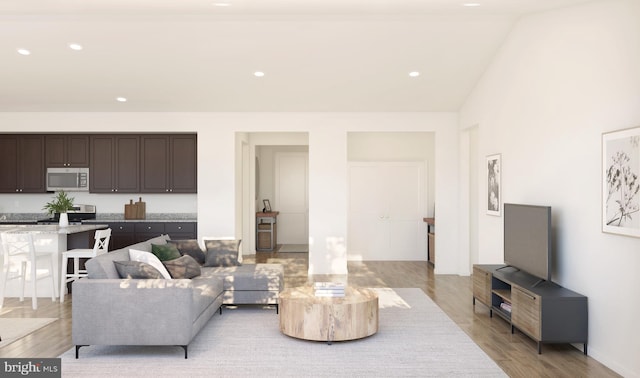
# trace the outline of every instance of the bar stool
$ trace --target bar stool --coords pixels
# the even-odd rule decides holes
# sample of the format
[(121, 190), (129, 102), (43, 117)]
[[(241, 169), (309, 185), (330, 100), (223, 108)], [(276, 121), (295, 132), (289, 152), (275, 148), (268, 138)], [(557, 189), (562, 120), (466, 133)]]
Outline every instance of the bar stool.
[[(4, 300), (4, 295), (7, 281), (20, 278), (22, 282), (22, 288), (20, 301), (24, 301), (25, 283), (27, 275), (27, 264), (30, 264), (29, 276), (32, 286), (31, 292), (33, 309), (37, 310), (37, 281), (49, 277), (51, 278), (52, 288), (52, 301), (56, 300), (57, 292), (57, 285), (55, 282), (54, 259), (57, 253), (51, 252), (39, 252), (35, 250), (32, 233), (2, 233), (0, 236), (2, 240), (3, 250), (3, 272), (2, 287), (0, 291), (0, 308), (2, 308)], [(46, 261), (48, 268), (48, 272), (40, 277), (37, 276), (38, 269), (37, 264), (39, 260)], [(11, 268), (15, 263), (19, 263), (20, 267), (19, 271), (12, 271)]]
[[(92, 249), (73, 249), (62, 253), (61, 275), (60, 298), (60, 303), (64, 302), (64, 298), (66, 289), (66, 284), (82, 277), (86, 277), (87, 273), (86, 269), (80, 269), (79, 262), (79, 258), (92, 258), (104, 253), (108, 252), (108, 246), (111, 234), (111, 229), (97, 230), (95, 233), (95, 242)], [(68, 258), (73, 258), (73, 273), (67, 273)]]

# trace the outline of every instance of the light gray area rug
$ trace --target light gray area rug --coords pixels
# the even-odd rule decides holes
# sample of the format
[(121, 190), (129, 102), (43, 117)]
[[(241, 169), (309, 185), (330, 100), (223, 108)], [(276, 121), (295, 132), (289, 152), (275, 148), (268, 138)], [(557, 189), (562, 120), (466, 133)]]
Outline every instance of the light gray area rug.
[(130, 377), (139, 376), (162, 377), (277, 377), (285, 376), (298, 377), (392, 377), (405, 376), (434, 377), (506, 377), (502, 370), (429, 298), (419, 289), (374, 289), (380, 293), (379, 333), (364, 339), (329, 344), (295, 339), (279, 333), (278, 316), (273, 309), (245, 306), (233, 309), (224, 309), (222, 315), (215, 315), (189, 346), (189, 357), (186, 361), (181, 347), (119, 347), (93, 346), (80, 348), (80, 359), (75, 360), (73, 348), (62, 355), (62, 376), (67, 377)]
[(58, 318), (10, 318), (0, 317), (0, 337), (3, 341), (0, 341), (0, 348), (1, 348), (55, 321)]
[(278, 250), (279, 253), (296, 253), (296, 252), (300, 253), (309, 252), (309, 245), (307, 244), (282, 244)]

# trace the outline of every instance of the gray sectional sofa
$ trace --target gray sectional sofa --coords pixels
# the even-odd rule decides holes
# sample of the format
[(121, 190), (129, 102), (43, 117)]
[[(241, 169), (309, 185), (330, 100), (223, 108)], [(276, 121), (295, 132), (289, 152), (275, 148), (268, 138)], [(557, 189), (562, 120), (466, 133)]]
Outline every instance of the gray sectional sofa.
[(98, 256), (85, 262), (89, 277), (74, 281), (72, 288), (72, 339), (78, 357), (80, 347), (94, 345), (174, 345), (183, 347), (187, 359), (188, 345), (216, 312), (222, 313), (222, 304), (268, 304), (277, 306), (278, 293), (283, 290), (284, 282), (283, 267), (279, 264), (251, 264), (227, 267), (201, 267), (201, 275), (188, 279), (121, 279), (113, 261), (129, 261), (129, 249), (151, 252), (151, 244), (165, 244), (169, 236), (163, 235), (144, 242)]

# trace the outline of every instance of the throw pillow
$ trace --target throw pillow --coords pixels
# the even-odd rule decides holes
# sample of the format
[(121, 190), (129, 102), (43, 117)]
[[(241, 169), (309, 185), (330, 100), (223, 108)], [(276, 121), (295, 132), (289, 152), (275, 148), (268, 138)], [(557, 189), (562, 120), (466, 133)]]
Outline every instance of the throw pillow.
[(205, 262), (205, 254), (201, 247), (196, 239), (186, 239), (184, 240), (168, 240), (166, 244), (171, 244), (176, 246), (179, 251), (181, 255), (188, 255), (195, 259), (202, 266)]
[(137, 261), (114, 261), (115, 267), (120, 277), (120, 278), (131, 279), (162, 279), (163, 277), (161, 273), (155, 268), (149, 264)]
[(172, 244), (164, 244), (160, 245), (156, 244), (151, 244), (151, 250), (154, 255), (161, 261), (166, 261), (174, 259), (179, 258), (181, 255), (176, 246)]
[(206, 252), (205, 262), (204, 267), (219, 267), (238, 266), (242, 264), (238, 261), (239, 247), (242, 240), (205, 240)]
[(150, 252), (142, 251), (133, 249), (129, 249), (130, 260), (135, 261), (143, 262), (148, 264), (152, 266), (158, 270), (165, 279), (172, 279), (169, 273), (162, 263), (155, 255)]
[(171, 275), (175, 279), (179, 279), (183, 278), (188, 279), (201, 275), (201, 266), (195, 259), (188, 255), (185, 255), (175, 259), (163, 262), (163, 264), (167, 269)]

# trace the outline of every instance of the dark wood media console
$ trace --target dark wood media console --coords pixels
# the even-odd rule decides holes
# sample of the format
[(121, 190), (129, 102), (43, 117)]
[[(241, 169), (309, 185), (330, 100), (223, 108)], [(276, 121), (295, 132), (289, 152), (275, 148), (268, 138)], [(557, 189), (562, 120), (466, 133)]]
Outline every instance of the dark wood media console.
[(511, 334), (516, 328), (537, 342), (539, 355), (543, 343), (583, 343), (583, 353), (587, 355), (588, 331), (588, 302), (587, 297), (567, 289), (552, 282), (544, 281), (525, 272), (503, 265), (473, 265), (473, 301), (474, 307), (477, 300), (490, 308), (490, 316), (496, 314), (511, 324)]

